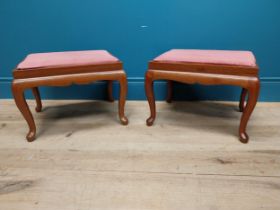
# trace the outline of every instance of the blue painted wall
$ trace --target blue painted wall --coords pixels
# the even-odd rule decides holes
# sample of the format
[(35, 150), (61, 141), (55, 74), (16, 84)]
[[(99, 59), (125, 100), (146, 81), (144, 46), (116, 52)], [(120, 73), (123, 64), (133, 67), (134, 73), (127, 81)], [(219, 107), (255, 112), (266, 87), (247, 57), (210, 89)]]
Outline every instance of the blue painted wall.
[[(280, 0), (236, 0), (232, 1), (218, 0), (101, 0), (40, 0), (0, 0), (0, 98), (10, 98), (11, 71), (28, 53), (56, 51), (98, 49), (107, 49), (123, 61), (129, 78), (129, 99), (145, 99), (143, 84), (143, 77), (147, 66), (147, 62), (159, 54), (171, 48), (225, 49), (244, 50), (251, 50), (255, 53), (261, 68), (261, 77), (262, 83), (261, 100), (270, 101), (280, 101), (280, 69), (279, 55), (280, 47)], [(209, 87), (178, 85), (176, 89), (176, 99), (200, 99), (237, 100), (239, 93), (239, 89), (230, 87)], [(104, 86), (101, 82), (93, 85), (83, 86), (75, 86), (67, 88), (43, 88), (43, 98), (101, 98), (104, 93)], [(158, 83), (156, 87), (156, 94), (159, 99), (163, 99), (165, 94), (165, 83)]]

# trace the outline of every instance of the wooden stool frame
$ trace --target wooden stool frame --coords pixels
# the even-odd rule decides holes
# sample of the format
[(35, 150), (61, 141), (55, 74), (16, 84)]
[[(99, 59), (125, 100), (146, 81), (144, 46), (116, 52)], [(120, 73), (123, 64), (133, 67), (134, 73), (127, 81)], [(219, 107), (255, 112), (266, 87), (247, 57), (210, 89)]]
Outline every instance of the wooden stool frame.
[(74, 84), (88, 84), (99, 80), (103, 80), (107, 81), (108, 93), (108, 101), (114, 101), (113, 96), (113, 80), (120, 82), (119, 114), (120, 121), (124, 125), (128, 125), (128, 120), (124, 113), (126, 99), (127, 89), (127, 80), (125, 72), (121, 68), (123, 64), (119, 63), (113, 65), (109, 64), (89, 66), (75, 67), (70, 67), (50, 69), (46, 68), (38, 69), (14, 70), (13, 74), (14, 78), (12, 85), (12, 91), (14, 96), (15, 102), (18, 108), (22, 114), (27, 123), (29, 127), (29, 131), (26, 137), (26, 139), (30, 142), (34, 141), (36, 136), (36, 126), (31, 112), (26, 101), (24, 93), (25, 89), (32, 89), (33, 94), (36, 100), (36, 112), (42, 112), (42, 106), (41, 99), (38, 87), (43, 86), (68, 86)]
[[(249, 139), (246, 129), (249, 119), (256, 105), (258, 99), (260, 88), (260, 82), (258, 76), (258, 67), (237, 66), (205, 64), (201, 63), (168, 63), (157, 61), (152, 61), (149, 65), (149, 69), (146, 73), (145, 86), (146, 94), (150, 108), (150, 116), (146, 122), (148, 126), (152, 126), (156, 117), (156, 109), (154, 92), (153, 87), (154, 80), (168, 80), (168, 85), (167, 102), (171, 103), (172, 99), (173, 84), (172, 81), (175, 81), (189, 84), (216, 85), (230, 85), (243, 87), (240, 99), (239, 108), (242, 114), (239, 130), (239, 135), (241, 143), (248, 143)], [(248, 100), (246, 104), (246, 97), (248, 94)]]

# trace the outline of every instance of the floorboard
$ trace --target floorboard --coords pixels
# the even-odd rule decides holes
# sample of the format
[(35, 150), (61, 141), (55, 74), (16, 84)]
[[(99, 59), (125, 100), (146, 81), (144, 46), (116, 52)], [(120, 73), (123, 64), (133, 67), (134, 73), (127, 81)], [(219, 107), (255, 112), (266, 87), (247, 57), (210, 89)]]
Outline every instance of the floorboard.
[[(43, 113), (33, 111), (38, 130), (37, 141), (28, 144), (25, 139), (27, 126), (12, 100), (0, 100), (0, 210), (28, 210), (32, 209), (45, 210), (114, 210), (155, 210), (180, 210), (191, 209), (204, 210), (243, 209), (250, 210), (261, 209), (280, 210), (280, 103), (259, 103), (247, 128), (251, 138), (249, 145), (240, 144), (237, 136), (240, 114), (237, 110), (237, 103), (225, 102), (176, 102), (169, 104), (157, 102), (158, 116), (154, 127), (146, 127), (145, 120), (149, 114), (147, 102), (128, 101), (126, 111), (131, 124), (121, 127), (117, 117), (117, 102), (113, 103), (92, 101), (43, 101)], [(30, 100), (30, 107), (34, 110), (34, 101)]]

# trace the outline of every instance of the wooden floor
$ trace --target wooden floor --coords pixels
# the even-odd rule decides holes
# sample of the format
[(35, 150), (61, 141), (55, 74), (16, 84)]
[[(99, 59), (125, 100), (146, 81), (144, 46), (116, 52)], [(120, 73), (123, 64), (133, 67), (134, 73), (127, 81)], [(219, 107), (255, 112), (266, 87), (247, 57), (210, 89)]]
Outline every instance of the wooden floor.
[[(44, 113), (34, 113), (38, 131), (38, 139), (33, 143), (27, 143), (24, 138), (27, 131), (27, 125), (11, 100), (0, 100), (0, 210), (7, 210), (148, 210), (217, 210), (224, 209), (233, 210), (280, 209), (280, 104), (259, 103), (249, 124), (248, 131), (252, 139), (248, 145), (241, 144), (237, 138), (240, 114), (237, 110), (237, 103), (195, 102), (166, 104), (162, 102), (158, 104), (158, 117), (154, 127), (145, 127), (145, 120), (148, 115), (148, 107), (146, 102), (128, 102), (126, 111), (131, 123), (126, 127), (119, 124), (117, 116), (117, 103), (82, 101), (44, 101)], [(29, 102), (34, 111), (34, 101)]]

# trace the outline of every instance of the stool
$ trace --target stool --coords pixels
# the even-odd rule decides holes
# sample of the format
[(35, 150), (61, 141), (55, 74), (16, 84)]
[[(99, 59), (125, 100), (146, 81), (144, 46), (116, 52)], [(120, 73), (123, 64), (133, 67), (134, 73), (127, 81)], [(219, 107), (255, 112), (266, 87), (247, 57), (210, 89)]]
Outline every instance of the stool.
[(123, 63), (106, 51), (102, 50), (94, 50), (92, 51), (58, 52), (30, 54), (21, 62), (13, 72), (14, 79), (12, 85), (12, 90), (16, 104), (18, 108), (27, 122), (29, 127), (29, 131), (26, 137), (29, 142), (35, 141), (36, 132), (36, 128), (34, 120), (27, 103), (24, 95), (24, 91), (31, 88), (36, 100), (36, 111), (41, 113), (42, 105), (38, 86), (67, 86), (73, 84), (87, 84), (99, 80), (107, 80), (109, 101), (113, 101), (112, 88), (114, 79), (120, 82), (119, 117), (122, 124), (127, 126), (128, 120), (125, 115), (124, 111), (127, 89), (127, 81), (125, 73), (121, 64)]
[[(150, 108), (151, 114), (147, 121), (147, 125), (150, 126), (154, 123), (156, 116), (156, 110), (153, 86), (154, 80), (168, 80), (168, 87), (167, 102), (171, 102), (172, 98), (172, 91), (173, 81), (191, 84), (199, 83), (205, 85), (228, 85), (241, 86), (242, 90), (239, 107), (242, 114), (239, 132), (240, 141), (243, 143), (248, 143), (249, 137), (246, 132), (247, 123), (255, 107), (259, 95), (260, 83), (258, 76), (258, 67), (256, 63), (256, 60), (252, 52), (244, 51), (232, 51), (210, 50), (176, 50), (171, 50), (159, 56), (149, 63), (149, 68), (146, 74), (145, 89)], [(246, 104), (245, 100), (248, 94), (248, 100)]]

